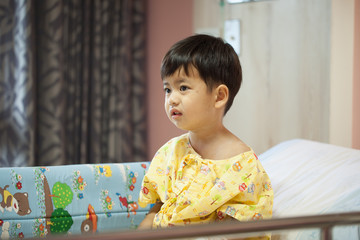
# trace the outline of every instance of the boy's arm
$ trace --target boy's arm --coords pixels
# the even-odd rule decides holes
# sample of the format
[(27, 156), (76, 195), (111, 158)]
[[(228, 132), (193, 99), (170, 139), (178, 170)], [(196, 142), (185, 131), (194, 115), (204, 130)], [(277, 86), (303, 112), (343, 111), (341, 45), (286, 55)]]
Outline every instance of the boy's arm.
[(164, 204), (161, 202), (157, 202), (150, 210), (148, 214), (146, 215), (144, 219), (140, 224), (137, 229), (151, 229), (153, 224), (153, 219), (154, 221), (155, 216), (159, 211), (162, 208), (160, 207)]

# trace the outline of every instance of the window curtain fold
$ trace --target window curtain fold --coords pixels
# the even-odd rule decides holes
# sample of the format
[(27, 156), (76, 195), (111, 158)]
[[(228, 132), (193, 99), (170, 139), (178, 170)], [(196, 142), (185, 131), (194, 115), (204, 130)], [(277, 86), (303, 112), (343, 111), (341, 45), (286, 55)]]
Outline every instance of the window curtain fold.
[(90, 163), (129, 162), (146, 160), (146, 123), (145, 92), (146, 88), (145, 73), (145, 0), (140, 0), (5, 0), (0, 3), (0, 166), (52, 165)]

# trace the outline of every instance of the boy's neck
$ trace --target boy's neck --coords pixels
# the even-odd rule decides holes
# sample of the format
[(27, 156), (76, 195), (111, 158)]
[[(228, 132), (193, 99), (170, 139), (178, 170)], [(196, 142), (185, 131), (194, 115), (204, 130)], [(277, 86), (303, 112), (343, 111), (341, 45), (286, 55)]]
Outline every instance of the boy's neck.
[(248, 146), (242, 142), (242, 141), (223, 126), (222, 127), (203, 133), (189, 132), (189, 137), (190, 143), (193, 148), (202, 158), (207, 159), (220, 160), (229, 158), (250, 150)]

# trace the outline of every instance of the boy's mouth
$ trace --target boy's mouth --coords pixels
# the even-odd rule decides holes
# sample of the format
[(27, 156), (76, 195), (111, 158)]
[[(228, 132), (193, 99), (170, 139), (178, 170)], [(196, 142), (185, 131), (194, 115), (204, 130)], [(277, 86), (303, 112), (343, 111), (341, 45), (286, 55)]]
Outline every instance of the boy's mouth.
[(182, 114), (182, 113), (175, 109), (173, 109), (173, 111), (172, 109), (170, 113), (171, 117), (175, 117), (183, 115)]

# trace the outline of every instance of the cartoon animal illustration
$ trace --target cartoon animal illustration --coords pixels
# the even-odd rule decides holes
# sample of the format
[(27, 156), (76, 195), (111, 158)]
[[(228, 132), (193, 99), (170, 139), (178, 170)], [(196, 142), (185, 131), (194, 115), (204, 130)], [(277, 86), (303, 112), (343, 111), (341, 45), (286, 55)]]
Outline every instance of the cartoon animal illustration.
[(86, 220), (83, 221), (81, 225), (81, 232), (84, 233), (88, 233), (93, 232), (91, 233), (96, 233), (97, 229), (97, 224), (98, 218), (94, 210), (94, 208), (90, 203), (88, 206), (88, 212), (86, 215)]
[(130, 212), (131, 212), (135, 215), (136, 215), (136, 211), (139, 207), (137, 203), (133, 201), (127, 201), (129, 200), (125, 197), (123, 197), (118, 193), (115, 194), (118, 196), (119, 196), (120, 205), (122, 208), (122, 206), (126, 207), (128, 213), (127, 217), (130, 217)]
[(105, 165), (103, 166), (97, 166), (95, 167), (99, 170), (98, 171), (100, 174), (105, 176), (106, 177), (111, 177), (112, 175), (112, 171), (110, 166), (109, 165)]
[(10, 239), (9, 231), (10, 227), (10, 223), (8, 222), (4, 222), (2, 226), (2, 232), (0, 238), (1, 239)]
[(9, 186), (10, 185), (6, 185), (3, 190), (0, 186), (0, 193), (2, 196), (2, 202), (0, 202), (0, 210), (3, 214), (5, 208), (5, 210), (10, 211), (14, 210), (18, 215), (22, 216), (27, 215), (31, 213), (31, 210), (29, 206), (28, 196), (27, 192), (22, 193), (18, 192), (13, 195), (7, 190), (6, 190)]

